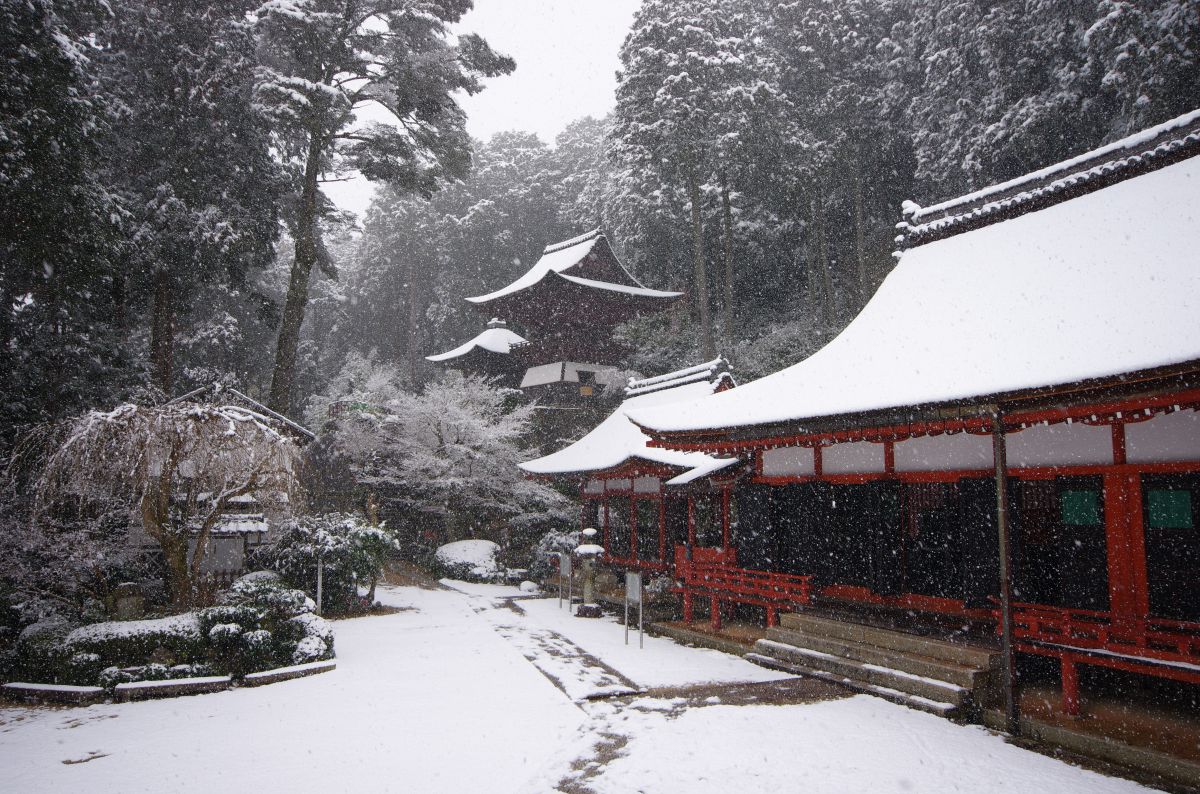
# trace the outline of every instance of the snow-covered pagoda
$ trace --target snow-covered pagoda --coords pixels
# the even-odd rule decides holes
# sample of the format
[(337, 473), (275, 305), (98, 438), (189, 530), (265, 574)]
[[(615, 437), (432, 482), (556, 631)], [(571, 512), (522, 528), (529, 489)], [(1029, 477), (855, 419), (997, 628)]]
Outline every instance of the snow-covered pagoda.
[(514, 387), (518, 385), (523, 369), (515, 352), (527, 343), (523, 337), (507, 328), (505, 322), (497, 317), (489, 321), (486, 329), (475, 337), (462, 345), (444, 353), (425, 357), (428, 361), (454, 367), (468, 372), (498, 379), (504, 385)]
[(735, 457), (669, 450), (649, 446), (650, 438), (628, 419), (628, 412), (684, 402), (730, 389), (735, 385), (726, 361), (721, 359), (655, 377), (628, 382), (623, 403), (587, 435), (556, 453), (521, 464), (521, 468), (532, 476), (570, 479), (579, 483), (582, 497), (581, 526), (601, 529), (606, 564), (653, 571), (671, 569), (676, 547), (722, 547), (730, 544), (729, 507), (733, 477), (721, 477), (741, 462)]
[[(500, 318), (520, 330), (522, 343), (501, 354), (495, 346), (480, 343), (481, 336), (452, 351), (429, 357), (432, 361), (473, 371), (485, 361), (496, 361), (496, 356), (516, 356), (522, 373), (518, 386), (529, 394), (553, 403), (594, 396), (605, 388), (621, 386), (617, 372), (627, 350), (613, 339), (614, 327), (640, 314), (663, 311), (684, 293), (649, 289), (636, 280), (622, 264), (600, 229), (546, 247), (540, 259), (523, 275), (503, 288), (489, 294), (466, 298), (489, 316)], [(467, 360), (467, 355), (482, 348), (493, 355)]]
[[(906, 203), (898, 264), (860, 314), (838, 337), (806, 360), (736, 390), (662, 407), (636, 406), (627, 415), (667, 450), (749, 458), (755, 475), (735, 490), (740, 528), (733, 571), (808, 576), (812, 593), (757, 649), (767, 664), (855, 681), (868, 691), (887, 690), (920, 708), (978, 714), (990, 690), (1009, 692), (1008, 725), (1014, 725), (1013, 660), (1031, 677), (1048, 665), (1060, 673), (1062, 707), (1072, 714), (1091, 696), (1118, 697), (1149, 687), (1173, 702), (1200, 702), (1200, 266), (1200, 115), (1200, 110), (1047, 169), (928, 208)], [(713, 587), (725, 601), (742, 600), (736, 587)]]

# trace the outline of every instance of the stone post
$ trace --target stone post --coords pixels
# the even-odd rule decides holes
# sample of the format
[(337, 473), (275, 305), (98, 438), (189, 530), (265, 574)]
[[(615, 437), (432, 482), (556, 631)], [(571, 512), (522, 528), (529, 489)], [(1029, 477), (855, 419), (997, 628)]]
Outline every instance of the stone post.
[(593, 528), (587, 528), (582, 531), (582, 542), (575, 550), (575, 554), (581, 559), (583, 582), (582, 602), (575, 613), (577, 617), (600, 617), (602, 613), (600, 606), (595, 602), (595, 589), (596, 561), (604, 551), (603, 547), (594, 542), (598, 531)]

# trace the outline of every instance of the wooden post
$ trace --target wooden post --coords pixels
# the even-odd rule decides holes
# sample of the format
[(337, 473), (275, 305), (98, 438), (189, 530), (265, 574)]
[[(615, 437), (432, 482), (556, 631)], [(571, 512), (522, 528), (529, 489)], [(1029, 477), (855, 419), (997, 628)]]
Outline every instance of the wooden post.
[(993, 448), (997, 506), (997, 524), (999, 549), (1000, 613), (1002, 650), (1001, 665), (1001, 684), (1003, 692), (1005, 725), (1008, 733), (1015, 736), (1020, 734), (1018, 707), (1016, 698), (1014, 660), (1012, 637), (1011, 568), (1012, 563), (1007, 491), (1006, 443), (1002, 415), (997, 407), (993, 413)]

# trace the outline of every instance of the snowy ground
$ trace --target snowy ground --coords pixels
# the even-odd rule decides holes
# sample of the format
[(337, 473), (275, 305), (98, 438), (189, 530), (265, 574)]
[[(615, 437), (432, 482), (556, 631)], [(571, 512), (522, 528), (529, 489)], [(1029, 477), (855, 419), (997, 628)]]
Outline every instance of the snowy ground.
[(1058, 794), (1145, 791), (1133, 783), (1092, 773), (1006, 744), (982, 729), (958, 725), (865, 696), (783, 705), (759, 705), (744, 693), (800, 685), (735, 658), (647, 637), (645, 650), (623, 644), (623, 629), (611, 620), (570, 619), (554, 599), (528, 600), (514, 588), (453, 584), (460, 590), (382, 589), (380, 598), (406, 612), (337, 622), (338, 669), (331, 673), (255, 689), (155, 702), (99, 705), (81, 709), (0, 709), (0, 790), (62, 792), (215, 791), (304, 792), (353, 790), (421, 792), (639, 792), (771, 790), (823, 792), (1000, 791), (1053, 790)]

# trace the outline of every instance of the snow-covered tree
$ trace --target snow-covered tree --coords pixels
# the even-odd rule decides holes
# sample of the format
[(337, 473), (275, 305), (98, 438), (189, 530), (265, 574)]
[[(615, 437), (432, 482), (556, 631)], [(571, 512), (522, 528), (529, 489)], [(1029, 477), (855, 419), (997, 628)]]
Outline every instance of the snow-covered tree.
[(355, 588), (358, 583), (368, 586), (367, 601), (374, 602), (375, 588), (389, 555), (398, 550), (398, 544), (392, 532), (385, 527), (372, 526), (355, 514), (331, 513), (301, 517), (288, 522), (277, 541), (265, 551), (265, 562), (294, 586), (315, 594), (316, 570), (319, 562), (323, 570), (322, 599), (324, 608), (347, 608), (356, 596)]
[(112, 19), (96, 29), (101, 88), (116, 106), (104, 143), (105, 177), (123, 205), (122, 232), (128, 246), (126, 268), (118, 282), (125, 312), (139, 305), (149, 304), (150, 362), (155, 383), (168, 395), (174, 390), (176, 339), (180, 322), (200, 289), (214, 284), (243, 289), (249, 271), (269, 265), (278, 231), (283, 178), (275, 157), (266, 116), (255, 109), (253, 93), (257, 61), (254, 31), (245, 19), (255, 0), (215, 4), (206, 0), (114, 0)]
[(272, 426), (272, 420), (245, 409), (229, 405), (176, 403), (155, 407), (126, 404), (108, 412), (92, 411), (60, 425), (39, 431), (25, 442), (27, 455), (42, 449), (48, 450), (33, 488), (36, 498), (35, 516), (45, 521), (58, 509), (80, 509), (96, 504), (121, 504), (162, 551), (167, 567), (167, 584), (175, 606), (190, 606), (197, 594), (196, 588), (212, 529), (238, 496), (251, 495), (269, 510), (292, 510), (300, 501), (299, 473), (300, 451), (294, 442)]
[(565, 518), (566, 498), (544, 484), (523, 477), (517, 464), (533, 456), (525, 443), (535, 408), (531, 404), (513, 406), (510, 392), (491, 385), (486, 379), (451, 373), (426, 385), (421, 393), (404, 392), (394, 384), (387, 387), (394, 396), (381, 404), (350, 406), (331, 429), (337, 449), (349, 460), (359, 482), (377, 492), (414, 525), (424, 516), (436, 516), (444, 522), (452, 537), (461, 538), (507, 523), (516, 527), (551, 517)]
[[(321, 257), (321, 220), (332, 208), (319, 190), (321, 175), (349, 168), (401, 190), (429, 196), (445, 181), (463, 178), (469, 167), (469, 140), (464, 130), (464, 115), (453, 96), (457, 90), (472, 94), (482, 90), (481, 78), (508, 73), (515, 67), (511, 60), (496, 53), (478, 35), (462, 34), (451, 44), (448, 27), (473, 7), (471, 0), (269, 0), (256, 11), (264, 62), (257, 89), (259, 105), (271, 113), (299, 176), (290, 224), (296, 248), (281, 323), (271, 387), (271, 407), (284, 412), (290, 411), (296, 358), (312, 269)], [(356, 123), (355, 111), (368, 104), (388, 111), (396, 125)]]

